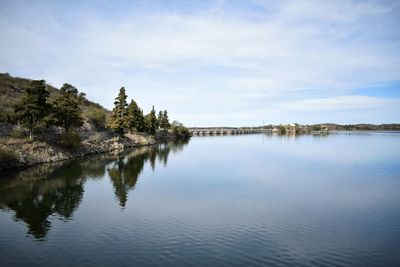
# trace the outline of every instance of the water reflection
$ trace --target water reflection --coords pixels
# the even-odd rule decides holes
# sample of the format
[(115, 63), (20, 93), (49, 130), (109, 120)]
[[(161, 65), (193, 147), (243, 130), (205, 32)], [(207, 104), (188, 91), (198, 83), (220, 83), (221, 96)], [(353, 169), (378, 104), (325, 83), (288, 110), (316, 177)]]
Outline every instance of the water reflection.
[(56, 216), (60, 219), (67, 221), (71, 219), (81, 202), (84, 194), (84, 184), (89, 179), (103, 179), (107, 171), (113, 185), (116, 197), (121, 207), (125, 207), (127, 200), (128, 191), (134, 188), (147, 161), (154, 171), (157, 163), (167, 164), (168, 156), (171, 151), (175, 153), (181, 151), (188, 141), (176, 141), (148, 147), (143, 147), (117, 154), (102, 154), (83, 159), (75, 160), (62, 163), (41, 164), (19, 172), (5, 174), (0, 181), (0, 209), (15, 211), (14, 220), (26, 222), (28, 229), (28, 234), (39, 240), (44, 240), (51, 226), (50, 216)]

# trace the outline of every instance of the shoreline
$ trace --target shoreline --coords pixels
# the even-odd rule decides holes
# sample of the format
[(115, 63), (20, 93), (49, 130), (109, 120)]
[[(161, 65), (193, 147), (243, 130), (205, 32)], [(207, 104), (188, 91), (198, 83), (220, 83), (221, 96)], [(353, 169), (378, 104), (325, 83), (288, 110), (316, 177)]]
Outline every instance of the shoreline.
[(165, 133), (154, 136), (141, 133), (132, 134), (128, 133), (122, 138), (117, 137), (103, 138), (92, 136), (87, 139), (83, 140), (81, 146), (76, 149), (67, 149), (62, 147), (56, 142), (48, 140), (36, 140), (32, 141), (13, 139), (0, 144), (0, 149), (3, 153), (0, 158), (0, 173), (4, 173), (10, 171), (21, 170), (38, 164), (69, 160), (115, 151), (121, 151), (125, 149), (145, 146), (149, 146), (166, 141), (180, 138), (169, 133)]

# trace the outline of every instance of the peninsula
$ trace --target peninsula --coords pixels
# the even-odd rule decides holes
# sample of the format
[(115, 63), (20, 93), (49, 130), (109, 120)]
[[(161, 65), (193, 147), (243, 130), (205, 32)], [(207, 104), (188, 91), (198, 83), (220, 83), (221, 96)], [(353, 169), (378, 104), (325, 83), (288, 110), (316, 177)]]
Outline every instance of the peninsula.
[(0, 171), (16, 168), (25, 167), (44, 162), (50, 162), (75, 158), (110, 151), (119, 150), (130, 147), (150, 145), (160, 141), (190, 137), (190, 133), (187, 128), (177, 121), (170, 123), (167, 110), (156, 112), (154, 106), (147, 115), (143, 111), (133, 99), (128, 104), (124, 86), (120, 90), (115, 100), (113, 110), (109, 111), (100, 105), (87, 99), (85, 94), (72, 85), (66, 83), (59, 89), (48, 84), (43, 80), (32, 80), (14, 77), (4, 72), (0, 77)]

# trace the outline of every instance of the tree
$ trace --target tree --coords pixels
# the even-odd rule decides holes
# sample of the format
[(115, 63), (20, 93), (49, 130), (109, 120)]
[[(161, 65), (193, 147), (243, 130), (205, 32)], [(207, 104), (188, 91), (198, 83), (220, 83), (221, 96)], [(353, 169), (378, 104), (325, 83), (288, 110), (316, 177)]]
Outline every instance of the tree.
[(78, 90), (74, 87), (68, 84), (64, 84), (60, 90), (60, 94), (58, 98), (53, 102), (53, 111), (54, 125), (62, 127), (65, 129), (65, 132), (69, 132), (73, 127), (80, 127), (83, 123), (82, 112), (79, 105), (78, 98)]
[(161, 128), (165, 129), (169, 129), (170, 127), (169, 119), (168, 117), (167, 110), (164, 110), (164, 111), (162, 115), (161, 124)]
[(123, 135), (126, 122), (126, 111), (127, 107), (126, 98), (127, 98), (124, 87), (123, 86), (120, 90), (118, 95), (114, 103), (114, 107), (111, 114), (107, 124), (108, 127), (112, 129), (118, 134), (121, 136)]
[(17, 121), (25, 125), (29, 128), (29, 136), (32, 140), (34, 130), (44, 119), (49, 113), (51, 106), (48, 102), (49, 94), (44, 80), (35, 80), (31, 82), (31, 86), (25, 90), (21, 99), (14, 107), (14, 116)]
[(186, 138), (191, 136), (189, 129), (186, 127), (181, 123), (177, 121), (173, 121), (171, 127), (173, 134), (179, 137), (183, 137)]
[(134, 100), (131, 100), (131, 101), (127, 109), (126, 124), (125, 126), (132, 131), (136, 131), (140, 132), (145, 130), (144, 119), (143, 113), (142, 111)]
[(158, 114), (157, 121), (158, 127), (162, 128), (162, 126), (163, 114), (161, 110), (160, 110)]
[(146, 132), (150, 134), (155, 134), (155, 133), (157, 129), (157, 119), (155, 110), (153, 105), (151, 112), (145, 116)]
[(70, 84), (66, 83), (65, 82), (61, 88), (60, 87), (60, 92), (65, 92), (70, 94), (74, 96), (78, 96), (78, 89)]

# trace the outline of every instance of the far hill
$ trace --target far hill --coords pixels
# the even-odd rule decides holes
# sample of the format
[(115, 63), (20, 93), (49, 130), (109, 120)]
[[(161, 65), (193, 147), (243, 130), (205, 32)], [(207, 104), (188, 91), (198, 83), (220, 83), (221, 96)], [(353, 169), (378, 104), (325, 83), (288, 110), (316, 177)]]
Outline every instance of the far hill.
[[(7, 115), (13, 112), (14, 104), (21, 98), (23, 91), (31, 85), (32, 80), (24, 78), (14, 77), (7, 73), (0, 73), (0, 123), (3, 123), (7, 121)], [(99, 104), (88, 100), (84, 97), (84, 93), (80, 92), (83, 98), (83, 100), (80, 105), (83, 115), (82, 113), (85, 122), (83, 128), (88, 131), (93, 131), (104, 130), (106, 118), (109, 116), (110, 112)], [(50, 101), (54, 100), (60, 93), (59, 89), (53, 86), (49, 85), (47, 87), (50, 93)]]
[(380, 125), (374, 124), (343, 124), (325, 123), (321, 123), (323, 124), (319, 124), (311, 125), (311, 127), (317, 127), (326, 126), (329, 130), (334, 131), (399, 131), (400, 129), (400, 124), (393, 123), (391, 124), (378, 124)]

